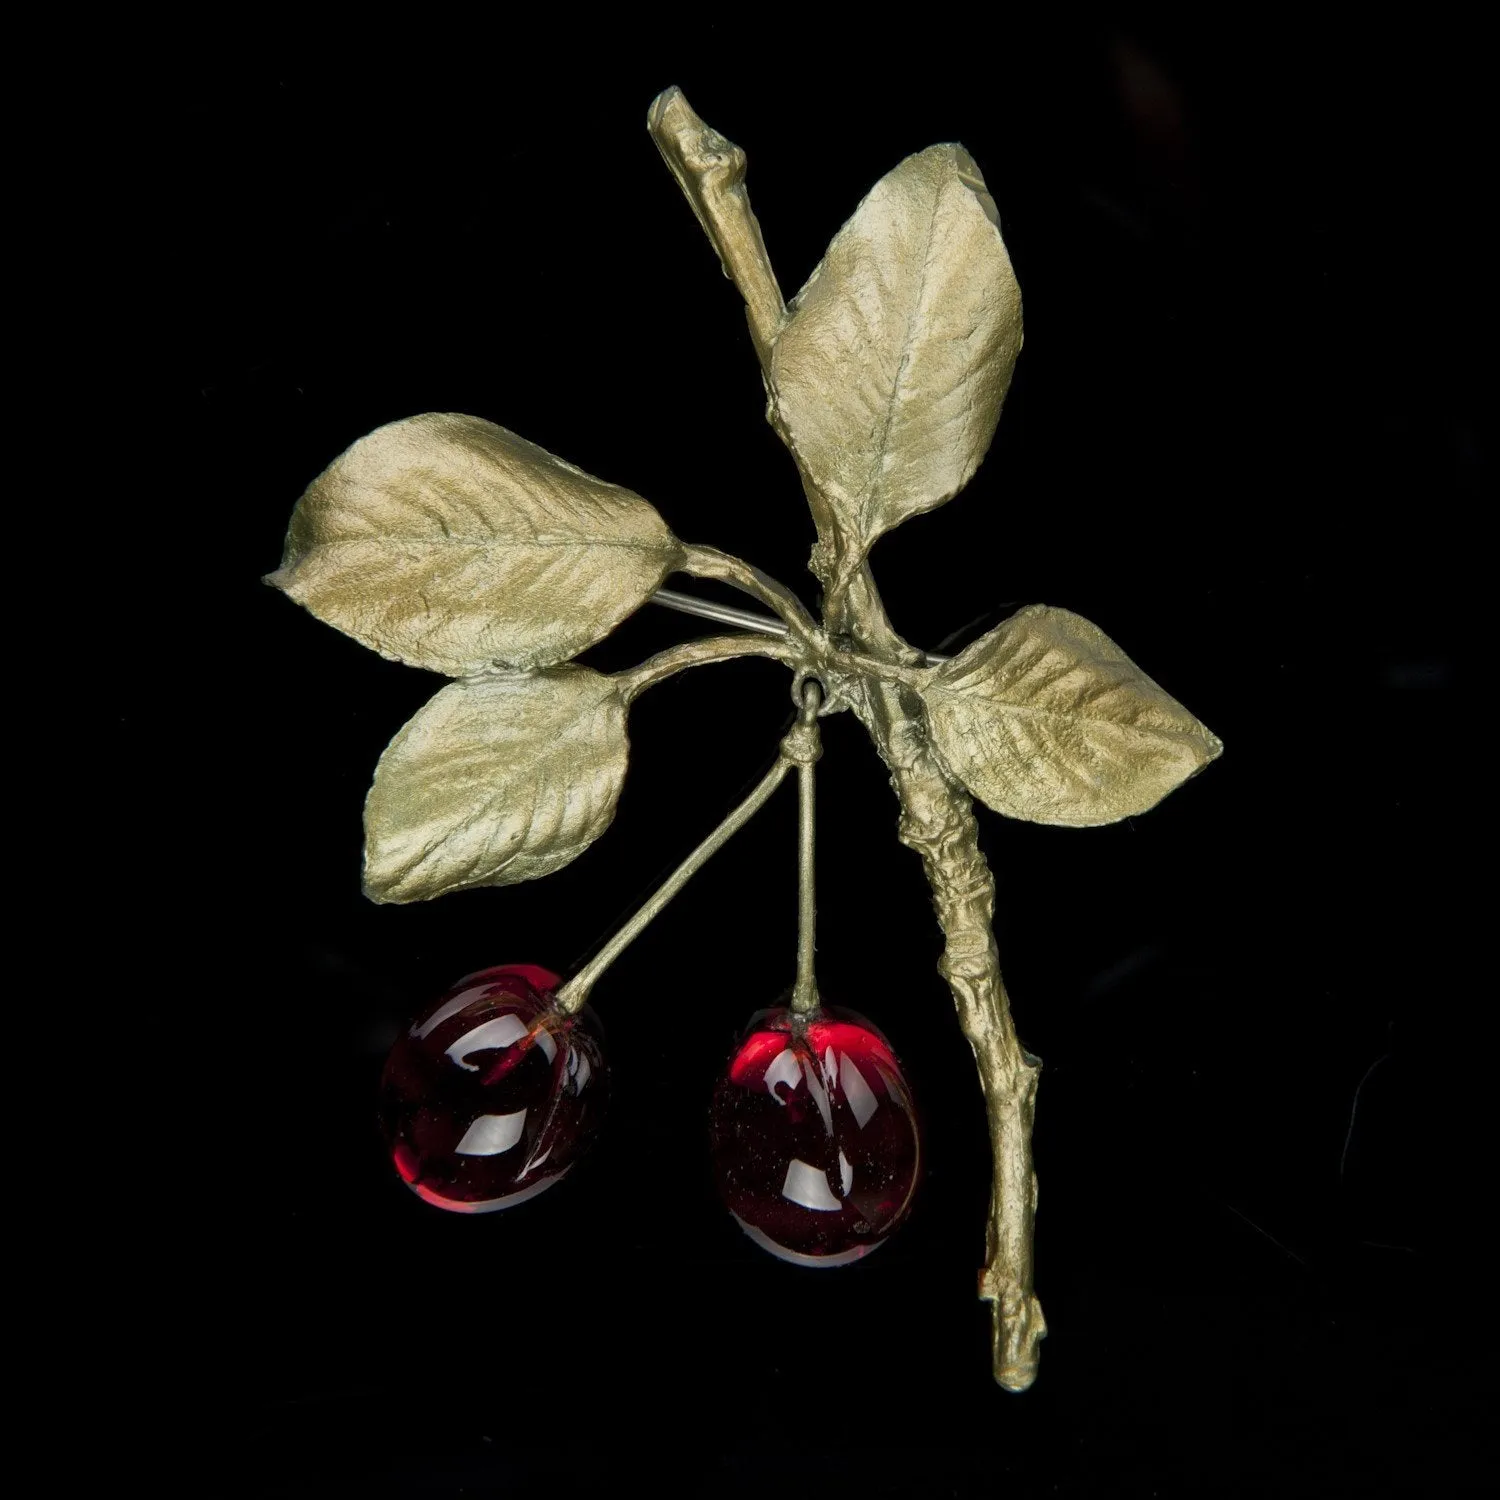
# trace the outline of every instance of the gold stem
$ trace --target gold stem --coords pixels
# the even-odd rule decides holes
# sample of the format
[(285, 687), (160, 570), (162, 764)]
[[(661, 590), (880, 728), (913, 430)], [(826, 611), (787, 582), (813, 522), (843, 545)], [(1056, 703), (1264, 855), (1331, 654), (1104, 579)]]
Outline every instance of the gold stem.
[(992, 1191), (986, 1236), (986, 1262), (979, 1278), (979, 1297), (992, 1303), (993, 1376), (1004, 1389), (1023, 1392), (1035, 1381), (1045, 1321), (1033, 1287), (1033, 1230), (1037, 1189), (1030, 1144), (1040, 1062), (1022, 1049), (1016, 1035), (993, 936), (994, 881), (979, 846), (971, 799), (951, 783), (935, 760), (927, 740), (920, 701), (897, 685), (871, 684), (866, 701), (858, 709), (890, 770), (902, 811), (899, 829), (900, 840), (921, 856), (946, 944), (938, 967), (953, 993), (962, 1030), (974, 1051), (985, 1098), (992, 1148)]
[(761, 365), (765, 367), (784, 312), (784, 302), (744, 185), (746, 153), (698, 118), (677, 86), (665, 90), (650, 106), (647, 128), (718, 255), (725, 271), (745, 300), (751, 333)]
[(849, 576), (846, 587), (835, 597), (829, 596), (824, 603), (826, 623), (830, 633), (851, 635), (861, 647), (879, 659), (902, 663), (935, 662), (939, 660), (909, 646), (895, 630), (890, 621), (867, 560)]
[(817, 715), (822, 699), (821, 685), (814, 678), (804, 683), (799, 727), (805, 731), (803, 738), (803, 758), (798, 758), (799, 812), (798, 864), (799, 885), (797, 970), (791, 1005), (793, 1012), (807, 1014), (819, 1009), (819, 994), (815, 975), (816, 927), (815, 840), (815, 764), (820, 752), (817, 730)]
[(696, 639), (663, 650), (632, 669), (614, 675), (627, 704), (648, 688), (686, 669), (747, 656), (758, 656), (776, 660), (795, 668), (817, 662), (819, 670), (838, 680), (859, 672), (890, 683), (918, 687), (927, 675), (925, 669), (899, 665), (857, 652), (811, 652), (785, 638), (744, 635), (722, 635)]
[(567, 1013), (574, 1013), (585, 1004), (594, 985), (626, 948), (670, 902), (706, 862), (763, 807), (783, 781), (794, 762), (783, 755), (744, 801), (737, 807), (691, 852), (653, 895), (615, 935), (593, 959), (557, 992), (556, 1005)]
[[(992, 1304), (993, 1377), (1007, 1391), (1024, 1391), (1035, 1381), (1046, 1323), (1033, 1287), (1033, 1231), (1038, 1187), (1031, 1156), (1031, 1138), (1040, 1061), (1026, 1053), (1017, 1039), (993, 933), (995, 882), (980, 847), (971, 798), (952, 782), (931, 753), (921, 696), (889, 678), (870, 682), (865, 695), (852, 695), (852, 703), (890, 769), (901, 811), (898, 837), (921, 857), (946, 945), (938, 967), (953, 995), (961, 1027), (974, 1052), (985, 1099), (992, 1151), (992, 1192), (986, 1228), (986, 1259), (979, 1278), (979, 1296)], [(911, 652), (890, 624), (867, 563), (851, 575), (849, 587), (828, 617), (829, 631), (850, 633), (865, 650), (900, 657)]]
[(791, 589), (742, 559), (708, 546), (686, 544), (685, 559), (680, 570), (694, 576), (722, 581), (761, 601), (773, 609), (795, 635), (804, 640), (821, 639), (821, 632), (817, 622)]
[[(921, 684), (924, 655), (905, 644), (889, 623), (866, 558), (851, 568), (838, 554), (831, 507), (803, 470), (803, 484), (820, 538), (810, 566), (827, 587), (823, 611), (827, 635), (852, 637), (862, 654), (844, 652), (831, 659), (869, 674), (863, 690), (846, 694), (890, 769), (902, 810), (899, 837), (921, 855), (946, 943), (939, 967), (954, 996), (962, 1028), (976, 1055), (987, 1108), (993, 1156), (992, 1194), (979, 1296), (993, 1304), (994, 1377), (1004, 1389), (1023, 1391), (1034, 1381), (1045, 1322), (1032, 1287), (1032, 1232), (1037, 1190), (1029, 1149), (1039, 1063), (1021, 1048), (1014, 1030), (993, 935), (994, 882), (980, 849), (971, 800), (948, 776), (929, 748), (922, 700), (912, 689)], [(743, 185), (745, 154), (695, 116), (678, 89), (670, 89), (653, 104), (647, 125), (746, 304), (757, 354), (769, 384), (771, 351), (786, 309)], [(809, 633), (806, 643), (828, 662), (826, 637)]]
[(783, 639), (740, 634), (706, 637), (665, 649), (633, 668), (615, 675), (627, 704), (647, 689), (683, 670), (698, 666), (746, 656), (767, 657), (795, 667), (803, 661), (804, 653), (800, 648)]

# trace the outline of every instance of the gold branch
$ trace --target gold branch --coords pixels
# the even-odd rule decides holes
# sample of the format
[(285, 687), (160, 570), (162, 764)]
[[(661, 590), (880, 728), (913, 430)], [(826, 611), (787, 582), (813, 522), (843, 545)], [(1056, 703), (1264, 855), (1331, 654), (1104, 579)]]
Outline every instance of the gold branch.
[(648, 130), (720, 258), (725, 271), (745, 300), (751, 333), (761, 365), (765, 367), (786, 307), (744, 185), (746, 161), (745, 152), (703, 122), (693, 110), (680, 89), (672, 86), (656, 98), (648, 112)]
[(686, 669), (746, 656), (758, 656), (773, 659), (795, 667), (804, 661), (804, 652), (786, 640), (748, 635), (724, 635), (700, 638), (665, 649), (634, 668), (615, 675), (627, 705), (648, 688)]

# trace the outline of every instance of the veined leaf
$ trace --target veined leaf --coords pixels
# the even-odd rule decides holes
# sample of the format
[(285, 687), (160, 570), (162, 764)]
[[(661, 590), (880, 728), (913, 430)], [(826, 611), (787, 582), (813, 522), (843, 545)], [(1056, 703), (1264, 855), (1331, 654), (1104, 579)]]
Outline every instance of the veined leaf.
[(281, 568), (268, 579), (320, 618), (388, 657), (457, 677), (498, 664), (528, 669), (565, 660), (603, 637), (644, 602), (681, 560), (681, 547), (652, 507), (630, 491), (605, 483), (490, 422), (461, 414), (426, 414), (384, 426), (348, 448), (303, 494), (293, 514)]
[(543, 674), (471, 678), (442, 688), (400, 731), (382, 755), (365, 805), (365, 892), (377, 902), (403, 903), (427, 899), (464, 887), (512, 884), (550, 874), (581, 854), (611, 823), (627, 763), (626, 709), (614, 682), (592, 670), (570, 665)]
[(831, 243), (824, 259), (795, 299), (773, 348), (772, 416), (814, 487), (832, 511), (836, 547), (846, 568), (855, 565), (880, 535), (908, 518), (944, 503), (969, 481), (990, 444), (1022, 340), (1021, 296), (998, 226), (998, 213), (977, 168), (962, 147), (948, 143), (910, 156), (877, 184)]
[(933, 740), (945, 762), (972, 793), (997, 811), (1022, 820), (1070, 826), (1098, 826), (1143, 812), (1221, 753), (1223, 743), (1144, 673), (1096, 626), (1070, 611), (1035, 605), (1019, 612), (934, 671), (921, 690)]

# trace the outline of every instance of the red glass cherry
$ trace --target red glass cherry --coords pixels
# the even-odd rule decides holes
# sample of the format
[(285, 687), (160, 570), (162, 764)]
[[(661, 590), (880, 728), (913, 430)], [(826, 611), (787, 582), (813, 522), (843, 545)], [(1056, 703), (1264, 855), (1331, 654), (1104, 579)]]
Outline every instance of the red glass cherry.
[(608, 1078), (597, 1021), (587, 1007), (570, 1016), (553, 1004), (559, 977), (534, 965), (508, 965), (484, 970), (462, 979), (399, 1039), (388, 1057), (381, 1083), (381, 1126), (398, 1174), (421, 1198), (440, 1208), (472, 1214), (523, 1203), (560, 1179), (586, 1149), (606, 1105)]
[(711, 1121), (716, 1176), (725, 1204), (749, 1236), (780, 1259), (800, 1264), (828, 1266), (851, 1263), (882, 1244), (909, 1214), (920, 1168), (920, 1135), (910, 1090), (888, 1040), (869, 1022), (851, 1011), (825, 1007), (804, 1017), (783, 1007), (759, 1013), (751, 1022), (714, 1094)]

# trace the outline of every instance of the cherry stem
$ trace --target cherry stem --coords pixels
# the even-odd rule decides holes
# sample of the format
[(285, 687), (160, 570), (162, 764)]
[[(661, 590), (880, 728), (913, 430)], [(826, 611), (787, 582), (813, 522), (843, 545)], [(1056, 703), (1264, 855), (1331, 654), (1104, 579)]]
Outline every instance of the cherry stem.
[(799, 771), (799, 929), (797, 972), (792, 1008), (802, 1014), (817, 1010), (819, 1001), (814, 971), (815, 929), (813, 767), (822, 750), (817, 720), (824, 699), (822, 684), (812, 676), (802, 681), (798, 721), (784, 739), (776, 762), (748, 796), (683, 860), (661, 886), (601, 949), (597, 955), (556, 992), (556, 1005), (566, 1013), (576, 1013), (587, 1001), (595, 984), (638, 935), (657, 917), (690, 880), (770, 799), (794, 765)]
[(595, 957), (557, 992), (556, 1005), (568, 1014), (576, 1013), (587, 1001), (590, 992), (599, 979), (632, 942), (686, 885), (693, 875), (763, 807), (784, 780), (795, 761), (782, 755), (752, 792), (689, 854), (663, 884), (605, 945)]
[(798, 765), (799, 801), (798, 874), (799, 880), (797, 973), (791, 1004), (793, 1012), (808, 1014), (819, 1009), (819, 996), (815, 973), (816, 890), (815, 885), (815, 763), (821, 751), (817, 730), (817, 717), (823, 696), (821, 684), (813, 677), (804, 681), (798, 727), (802, 732)]

